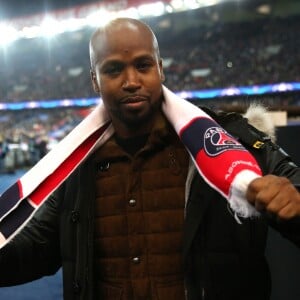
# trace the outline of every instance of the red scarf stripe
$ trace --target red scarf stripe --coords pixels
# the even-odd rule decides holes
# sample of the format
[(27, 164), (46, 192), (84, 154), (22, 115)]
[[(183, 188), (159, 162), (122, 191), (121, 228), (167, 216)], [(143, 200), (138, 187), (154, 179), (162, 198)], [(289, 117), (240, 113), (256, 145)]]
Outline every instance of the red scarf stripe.
[(19, 198), (22, 199), (23, 197), (23, 190), (22, 185), (20, 180), (17, 181), (17, 182), (19, 193)]
[(102, 134), (106, 130), (110, 123), (107, 123), (96, 131), (81, 144), (60, 166), (41, 183), (37, 189), (30, 194), (31, 203), (37, 206), (39, 206), (42, 201), (48, 196), (66, 179), (82, 160), (89, 152), (89, 151), (94, 145)]

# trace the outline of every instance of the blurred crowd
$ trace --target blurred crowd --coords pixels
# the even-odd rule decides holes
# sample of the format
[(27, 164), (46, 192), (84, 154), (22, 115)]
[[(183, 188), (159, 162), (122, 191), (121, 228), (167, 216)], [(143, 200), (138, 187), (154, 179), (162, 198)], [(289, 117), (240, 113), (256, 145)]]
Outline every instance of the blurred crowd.
[[(166, 75), (166, 85), (173, 90), (177, 91), (273, 83), (300, 81), (299, 65), (300, 61), (300, 41), (299, 37), (300, 18), (293, 16), (288, 18), (265, 18), (247, 22), (227, 23), (216, 22), (214, 24), (183, 28), (179, 30), (172, 24), (164, 28), (159, 27), (159, 22), (152, 19), (149, 22), (156, 32), (159, 42)], [(2, 50), (0, 54), (0, 101), (5, 102), (30, 100), (95, 97), (91, 87), (89, 71), (89, 58), (88, 43), (93, 29), (86, 29), (80, 31), (58, 35), (49, 40), (43, 39), (21, 40)], [(194, 11), (193, 18), (198, 18)], [(188, 15), (180, 18), (188, 18)]]
[(11, 112), (1, 112), (0, 123), (0, 173), (14, 172), (17, 168), (28, 168), (32, 166), (36, 163), (75, 127), (90, 111), (90, 108), (76, 109), (68, 109), (57, 109), (43, 110), (39, 109), (31, 110), (23, 110)]
[[(300, 60), (300, 54), (299, 50), (300, 40), (294, 37), (299, 36), (300, 18), (292, 17), (288, 19), (260, 20), (253, 22), (248, 22), (217, 25), (213, 27), (197, 29), (191, 28), (181, 33), (179, 37), (172, 38), (177, 42), (172, 45), (171, 40), (165, 43), (162, 52), (163, 57), (171, 57), (173, 62), (166, 71), (168, 85), (177, 90), (189, 90), (218, 87), (243, 86), (283, 82), (300, 82), (299, 66)], [(206, 74), (194, 75), (190, 70), (207, 70)]]

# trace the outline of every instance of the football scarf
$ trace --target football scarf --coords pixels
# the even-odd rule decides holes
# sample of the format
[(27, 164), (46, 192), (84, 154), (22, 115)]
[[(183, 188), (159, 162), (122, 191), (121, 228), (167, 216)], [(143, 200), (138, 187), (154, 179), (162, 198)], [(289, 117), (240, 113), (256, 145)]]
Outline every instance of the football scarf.
[[(231, 207), (238, 216), (247, 217), (254, 216), (258, 214), (254, 207), (245, 200), (245, 194), (249, 183), (255, 178), (261, 176), (261, 171), (255, 159), (238, 141), (231, 136), (207, 114), (198, 107), (179, 97), (163, 86), (164, 99), (163, 106), (163, 111), (169, 121), (173, 126), (189, 153), (198, 171), (207, 183), (227, 199)], [(27, 223), (38, 209), (46, 200), (68, 177), (92, 152), (103, 144), (114, 132), (110, 119), (102, 103), (100, 103), (96, 108), (42, 159), (3, 193), (0, 197), (0, 248), (10, 241)]]

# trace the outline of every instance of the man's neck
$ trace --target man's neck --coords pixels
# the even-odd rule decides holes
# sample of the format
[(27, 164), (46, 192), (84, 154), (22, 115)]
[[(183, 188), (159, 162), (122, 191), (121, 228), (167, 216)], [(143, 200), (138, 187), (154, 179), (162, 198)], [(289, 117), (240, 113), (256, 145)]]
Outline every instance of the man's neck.
[(133, 156), (134, 154), (144, 147), (146, 143), (149, 136), (149, 133), (148, 133), (141, 135), (137, 136), (124, 138), (117, 135), (115, 135), (115, 139), (117, 143), (124, 151)]

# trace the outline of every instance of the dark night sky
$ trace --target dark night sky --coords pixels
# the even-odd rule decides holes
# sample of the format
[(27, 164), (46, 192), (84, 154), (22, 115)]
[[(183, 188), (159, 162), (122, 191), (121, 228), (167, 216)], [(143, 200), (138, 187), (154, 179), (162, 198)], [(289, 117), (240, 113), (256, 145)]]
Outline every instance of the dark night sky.
[(34, 14), (52, 10), (68, 8), (72, 7), (76, 5), (85, 4), (96, 2), (100, 2), (100, 0), (41, 0), (0, 0), (0, 19), (14, 18), (15, 17)]

